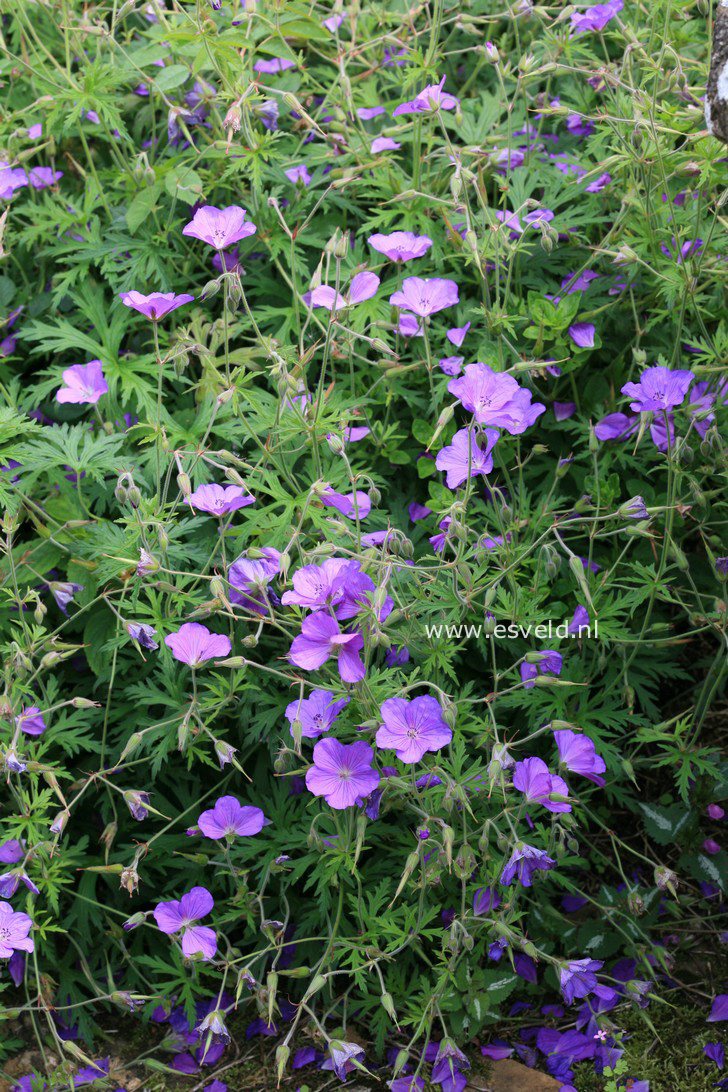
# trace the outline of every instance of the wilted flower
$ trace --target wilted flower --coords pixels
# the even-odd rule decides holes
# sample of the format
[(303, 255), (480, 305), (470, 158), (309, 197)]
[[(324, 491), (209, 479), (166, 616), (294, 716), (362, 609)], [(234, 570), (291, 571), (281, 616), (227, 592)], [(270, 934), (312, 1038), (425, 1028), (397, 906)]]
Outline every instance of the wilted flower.
[(140, 646), (149, 650), (155, 650), (159, 648), (158, 642), (154, 640), (157, 631), (154, 627), (147, 624), (143, 624), (127, 623), (127, 631), (130, 637), (138, 642)]
[(62, 404), (96, 404), (102, 396), (108, 392), (108, 386), (104, 377), (102, 363), (98, 360), (94, 360), (85, 365), (75, 365), (63, 371), (62, 375), (65, 386), (61, 387), (56, 393), (56, 400)]
[(159, 564), (154, 557), (150, 554), (144, 548), (140, 548), (140, 558), (136, 568), (136, 574), (139, 576), (145, 576), (159, 569)]
[(198, 623), (184, 623), (178, 631), (167, 636), (163, 642), (172, 650), (174, 658), (196, 668), (211, 659), (227, 656), (231, 650), (231, 642), (226, 635), (211, 633), (205, 626)]
[(200, 953), (203, 960), (213, 959), (216, 951), (216, 935), (214, 930), (208, 927), (198, 926), (193, 923), (210, 913), (214, 905), (213, 898), (206, 888), (197, 886), (193, 888), (178, 901), (174, 900), (158, 904), (154, 911), (154, 917), (158, 927), (164, 934), (172, 934), (182, 930), (181, 945), (183, 953), (188, 959)]
[(617, 515), (622, 518), (629, 518), (643, 520), (649, 518), (649, 513), (642, 497), (638, 495), (621, 505), (617, 511)]
[(120, 298), (125, 305), (136, 310), (152, 321), (156, 322), (160, 320), (172, 311), (194, 300), (194, 296), (188, 294), (176, 295), (172, 293), (153, 293), (149, 295), (144, 295), (136, 291), (120, 293)]
[(721, 1022), (728, 1021), (728, 994), (719, 994), (713, 1000), (710, 1014), (707, 1018), (707, 1022)]
[(261, 809), (253, 806), (242, 806), (234, 796), (225, 796), (218, 799), (212, 809), (202, 812), (198, 820), (198, 826), (205, 836), (212, 839), (232, 838), (236, 836), (249, 836), (259, 833), (267, 822)]
[(452, 740), (452, 729), (443, 721), (441, 705), (433, 696), (421, 696), (410, 701), (396, 697), (385, 700), (381, 707), (382, 723), (376, 733), (376, 745), (381, 749), (393, 748), (398, 759), (406, 763), (419, 762), (427, 751), (437, 751)]
[(144, 820), (148, 815), (149, 794), (143, 791), (131, 790), (127, 790), (124, 794), (124, 798), (131, 815), (135, 820), (140, 821)]
[(360, 799), (366, 797), (376, 789), (380, 780), (380, 774), (372, 768), (373, 751), (370, 745), (361, 740), (346, 746), (331, 737), (326, 737), (315, 744), (313, 751), (313, 765), (306, 771), (306, 787), (314, 796), (323, 796), (332, 808), (339, 810), (352, 806)]

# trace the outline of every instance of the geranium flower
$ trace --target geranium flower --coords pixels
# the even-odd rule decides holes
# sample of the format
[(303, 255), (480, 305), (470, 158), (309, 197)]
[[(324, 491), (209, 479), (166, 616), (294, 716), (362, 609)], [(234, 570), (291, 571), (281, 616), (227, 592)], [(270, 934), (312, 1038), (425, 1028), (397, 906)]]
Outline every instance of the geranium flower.
[(638, 383), (629, 382), (622, 386), (621, 392), (635, 400), (629, 405), (636, 412), (656, 412), (665, 411), (681, 404), (684, 400), (691, 383), (695, 377), (693, 371), (666, 368), (662, 366), (655, 366), (647, 369), (643, 372)]
[(713, 1000), (710, 1015), (706, 1018), (708, 1022), (723, 1022), (728, 1020), (728, 994), (718, 994)]
[[(36, 705), (22, 709), (20, 714), (15, 719), (15, 724), (25, 733), (32, 736), (39, 736), (43, 734), (47, 727), (42, 712)], [(0, 854), (0, 861), (3, 859)]]
[(374, 106), (372, 107), (363, 107), (356, 109), (357, 117), (362, 120), (370, 120), (385, 113), (384, 107), (380, 106)]
[(0, 902), (0, 959), (9, 959), (15, 951), (23, 951), (29, 953), (34, 952), (34, 941), (27, 936), (33, 924), (31, 919), (27, 914), (14, 911), (11, 905), (6, 902)]
[(245, 493), (240, 486), (230, 485), (224, 487), (217, 484), (206, 484), (199, 487), (186, 498), (186, 502), (193, 508), (217, 516), (224, 515), (254, 503), (256, 499), (252, 494)]
[(383, 254), (393, 262), (404, 262), (424, 256), (432, 244), (432, 240), (426, 235), (420, 236), (408, 231), (396, 231), (386, 235), (377, 233), (369, 237), (367, 241), (373, 249)]
[(259, 60), (254, 63), (253, 68), (256, 72), (267, 74), (275, 74), (288, 69), (295, 67), (296, 62), (286, 58), (273, 58), (269, 60)]
[(207, 838), (219, 840), (224, 838), (231, 839), (237, 836), (250, 836), (259, 833), (267, 823), (264, 814), (260, 808), (252, 806), (242, 806), (234, 796), (223, 796), (217, 800), (212, 808), (201, 813), (198, 820), (198, 828)]
[(246, 219), (246, 210), (238, 206), (229, 206), (222, 209), (212, 206), (203, 206), (196, 211), (192, 219), (182, 230), (183, 235), (196, 238), (219, 250), (224, 249), (254, 234), (257, 229), (255, 224)]
[(441, 358), (438, 362), (440, 368), (446, 375), (455, 376), (460, 375), (464, 361), (464, 357), (458, 356), (450, 356), (452, 357)]
[(9, 199), (17, 189), (21, 188), (28, 185), (28, 180), (25, 171), (21, 168), (11, 168), (7, 162), (0, 160), (0, 198), (5, 199)]
[(571, 961), (559, 969), (560, 990), (567, 1004), (572, 1004), (575, 999), (587, 996), (597, 985), (597, 980), (595, 972), (603, 967), (602, 961), (585, 958)]
[(582, 322), (571, 324), (568, 330), (569, 335), (574, 345), (578, 348), (594, 348), (595, 327), (593, 324)]
[(466, 366), (463, 376), (449, 382), (448, 391), (461, 402), (464, 408), (473, 413), (476, 422), (502, 428), (514, 435), (522, 433), (546, 410), (544, 404), (531, 402), (532, 395), (528, 389), (522, 388), (512, 376), (494, 371), (488, 366), (479, 361)]
[(343, 598), (345, 583), (351, 567), (357, 563), (341, 558), (329, 558), (321, 564), (304, 566), (292, 574), (293, 590), (284, 592), (281, 601), (284, 605), (294, 604), (316, 610), (338, 602)]
[(523, 793), (529, 802), (538, 803), (550, 811), (556, 813), (571, 812), (571, 805), (565, 802), (556, 802), (548, 798), (553, 793), (568, 797), (568, 788), (565, 782), (557, 775), (552, 775), (544, 761), (537, 757), (529, 757), (524, 760), (517, 762), (513, 774), (513, 786)]
[(231, 642), (226, 635), (212, 633), (203, 625), (194, 622), (183, 624), (178, 631), (167, 636), (164, 642), (171, 650), (175, 659), (194, 667), (200, 666), (205, 662), (216, 657), (227, 656), (231, 650)]
[(593, 5), (584, 12), (572, 12), (571, 17), (572, 33), (576, 34), (586, 31), (602, 31), (607, 24), (623, 8), (623, 0), (609, 0), (608, 3)]
[(390, 304), (400, 307), (421, 317), (427, 317), (459, 302), (459, 292), (457, 283), (448, 279), (437, 278), (425, 279), (413, 276), (404, 279), (401, 290), (394, 292), (389, 300)]
[(210, 913), (214, 905), (213, 897), (205, 887), (195, 886), (178, 901), (161, 902), (154, 910), (154, 917), (158, 927), (164, 934), (173, 934), (182, 930), (181, 945), (183, 953), (188, 959), (199, 954), (203, 960), (209, 960), (214, 957), (216, 950), (216, 934), (212, 928), (194, 925), (193, 923)]
[(84, 590), (84, 586), (71, 582), (59, 582), (53, 581), (48, 586), (58, 606), (64, 614), (68, 614), (68, 606), (72, 600), (75, 593), (79, 591)]
[(195, 297), (188, 294), (175, 295), (174, 293), (153, 293), (149, 295), (144, 295), (136, 291), (120, 293), (120, 298), (125, 306), (135, 309), (153, 322), (157, 322), (174, 310), (190, 302), (194, 301)]
[(323, 796), (332, 808), (340, 810), (354, 805), (357, 801), (370, 795), (379, 786), (380, 774), (372, 768), (373, 748), (362, 740), (348, 745), (342, 744), (330, 736), (318, 741), (313, 748), (313, 764), (306, 772), (306, 787), (314, 796)]
[(149, 650), (155, 650), (159, 648), (158, 642), (154, 640), (157, 631), (154, 627), (147, 624), (143, 624), (127, 623), (127, 631), (130, 637), (138, 642), (140, 646)]
[(311, 291), (310, 301), (312, 306), (324, 308), (334, 313), (347, 307), (355, 305), (371, 298), (375, 295), (380, 283), (380, 278), (373, 273), (365, 271), (357, 274), (353, 277), (346, 295), (337, 294), (334, 288), (326, 285), (321, 285)]
[(300, 165), (286, 169), (284, 172), (289, 181), (295, 184), (300, 181), (304, 186), (308, 186), (312, 180), (310, 173), (305, 165)]
[(333, 34), (334, 34), (341, 25), (344, 20), (344, 16), (340, 14), (334, 14), (323, 21), (323, 26)]
[(12, 864), (16, 863), (24, 858), (25, 852), (20, 842), (16, 839), (9, 839), (0, 845), (0, 863), (7, 864)]
[(543, 851), (524, 843), (519, 843), (513, 851), (511, 857), (501, 873), (500, 884), (509, 887), (515, 877), (523, 886), (529, 888), (532, 884), (532, 875), (539, 870), (548, 870), (554, 866), (556, 862)]
[(439, 702), (433, 696), (420, 696), (411, 701), (396, 697), (385, 700), (381, 706), (382, 723), (376, 732), (376, 744), (381, 749), (394, 748), (397, 758), (406, 763), (419, 762), (427, 751), (437, 751), (452, 740), (452, 729), (444, 722)]
[(525, 689), (533, 688), (534, 684), (532, 680), (539, 674), (547, 674), (560, 675), (563, 661), (563, 657), (559, 652), (552, 650), (542, 650), (539, 654), (539, 660), (535, 663), (524, 661), (520, 666), (520, 673)]
[(392, 116), (396, 117), (402, 115), (432, 111), (440, 109), (447, 110), (457, 109), (459, 103), (459, 99), (443, 90), (446, 77), (443, 77), (439, 83), (426, 86), (413, 100), (400, 104), (393, 112)]
[(343, 681), (351, 683), (359, 681), (365, 677), (365, 669), (359, 653), (363, 645), (363, 639), (359, 633), (342, 633), (335, 618), (323, 611), (319, 611), (306, 617), (303, 621), (301, 634), (294, 639), (289, 652), (289, 661), (306, 670), (314, 670), (320, 667), (332, 656), (337, 656), (339, 674)]
[(472, 324), (468, 322), (462, 327), (449, 329), (446, 333), (446, 337), (455, 347), (459, 348), (462, 344)]
[(327, 732), (335, 722), (341, 712), (349, 703), (351, 699), (347, 697), (338, 700), (334, 700), (334, 695), (329, 691), (317, 689), (312, 691), (307, 699), (296, 699), (287, 706), (285, 714), (291, 726), (291, 735), (293, 735), (293, 725), (295, 721), (299, 721), (301, 726), (301, 736), (307, 738), (317, 738)]
[(362, 519), (367, 517), (371, 509), (371, 501), (367, 493), (359, 490), (345, 495), (334, 490), (329, 486), (319, 494), (320, 500), (325, 507), (333, 507), (342, 514), (353, 520), (357, 518)]
[(407, 312), (401, 312), (399, 317), (398, 328), (399, 333), (404, 337), (419, 337), (424, 336), (424, 331), (422, 322), (414, 315)]
[(266, 598), (270, 598), (272, 593), (267, 592), (267, 585), (280, 571), (280, 552), (270, 546), (258, 551), (262, 557), (250, 557), (243, 554), (231, 564), (228, 571), (228, 580), (230, 584), (230, 602), (258, 611), (267, 611)]
[(55, 171), (51, 168), (47, 167), (34, 167), (28, 173), (28, 183), (35, 189), (39, 191), (54, 185), (63, 175), (63, 171)]
[(606, 783), (600, 775), (606, 771), (606, 765), (603, 759), (596, 753), (594, 743), (589, 737), (574, 732), (569, 729), (562, 729), (553, 732), (561, 764), (571, 771), (586, 777), (597, 785), (602, 786)]
[(491, 472), (493, 465), (492, 453), (499, 436), (498, 430), (494, 428), (486, 428), (483, 433), (462, 429), (455, 433), (451, 444), (440, 451), (435, 460), (437, 470), (446, 471), (446, 483), (449, 489), (453, 489), (460, 485), (468, 476), (486, 475)]
[(102, 361), (94, 360), (85, 365), (78, 364), (64, 370), (62, 374), (64, 385), (56, 393), (56, 400), (62, 404), (95, 404), (108, 390), (108, 386), (104, 377)]
[(371, 143), (370, 149), (373, 154), (377, 154), (383, 151), (394, 150), (398, 150), (401, 148), (401, 144), (393, 139), (385, 136), (380, 136), (373, 139)]

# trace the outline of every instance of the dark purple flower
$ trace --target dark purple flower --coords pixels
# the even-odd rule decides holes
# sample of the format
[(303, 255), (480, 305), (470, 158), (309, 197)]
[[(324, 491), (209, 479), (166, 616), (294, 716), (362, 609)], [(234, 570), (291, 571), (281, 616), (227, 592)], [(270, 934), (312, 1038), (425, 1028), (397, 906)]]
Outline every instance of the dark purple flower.
[(639, 426), (639, 418), (631, 417), (621, 413), (612, 413), (601, 419), (594, 427), (595, 435), (600, 442), (627, 438), (635, 433)]
[(571, 325), (568, 330), (569, 335), (574, 345), (579, 348), (594, 348), (595, 328), (594, 324), (583, 322), (579, 322)]
[(143, 624), (127, 623), (127, 631), (130, 637), (138, 642), (141, 647), (151, 650), (155, 650), (159, 648), (158, 642), (154, 640), (156, 633), (156, 629), (148, 624)]
[(707, 1018), (707, 1022), (723, 1022), (728, 1020), (728, 994), (719, 994), (713, 1000), (710, 1014)]
[(240, 487), (235, 485), (221, 486), (217, 484), (206, 484), (200, 486), (186, 498), (186, 502), (192, 507), (212, 515), (221, 516), (227, 514), (254, 503), (256, 498), (251, 494), (247, 493)]
[(379, 277), (373, 273), (366, 271), (357, 274), (353, 277), (346, 295), (337, 294), (334, 288), (323, 284), (311, 291), (311, 304), (316, 307), (322, 307), (334, 313), (345, 308), (358, 304), (371, 298), (375, 295), (380, 283)]
[(22, 952), (15, 950), (9, 960), (7, 966), (8, 971), (13, 982), (16, 988), (20, 987), (25, 975), (26, 957)]
[(531, 404), (531, 391), (521, 387), (511, 375), (495, 372), (480, 361), (467, 366), (463, 376), (449, 382), (448, 391), (459, 400), (465, 409), (473, 413), (476, 422), (504, 429), (512, 434), (520, 434), (536, 420), (539, 415), (545, 411), (545, 406), (539, 403)]
[(178, 901), (169, 901), (158, 904), (154, 911), (154, 917), (158, 927), (164, 934), (172, 934), (182, 930), (181, 944), (183, 953), (188, 959), (200, 953), (203, 960), (213, 959), (216, 951), (216, 935), (213, 929), (192, 924), (210, 913), (214, 905), (213, 898), (206, 888), (197, 886), (193, 888)]
[(638, 495), (631, 498), (620, 506), (617, 513), (620, 517), (633, 519), (644, 520), (649, 518), (649, 513), (643, 498)]
[(498, 909), (501, 903), (500, 895), (489, 887), (476, 890), (473, 900), (473, 912), (475, 916), (482, 916)]
[(404, 1076), (395, 1079), (389, 1082), (387, 1086), (391, 1092), (423, 1092), (425, 1086), (423, 1078), (417, 1077)]
[(492, 452), (500, 434), (496, 428), (487, 428), (480, 432), (466, 428), (456, 432), (450, 445), (445, 447), (438, 453), (435, 463), (437, 470), (446, 471), (446, 483), (449, 489), (456, 489), (468, 476), (487, 475), (491, 472), (493, 465)]
[(533, 688), (534, 684), (533, 680), (539, 674), (549, 674), (560, 675), (562, 667), (563, 656), (555, 650), (542, 650), (539, 654), (539, 660), (535, 662), (524, 661), (520, 666), (520, 674), (525, 689)]
[(568, 633), (580, 636), (582, 628), (590, 629), (590, 617), (588, 612), (584, 606), (580, 605), (575, 609), (572, 621), (569, 625), (568, 629)]
[(25, 853), (21, 844), (17, 839), (9, 839), (0, 845), (0, 863), (5, 864), (12, 864), (16, 863), (24, 858)]
[(287, 706), (285, 714), (290, 723), (292, 736), (294, 722), (299, 721), (301, 725), (301, 736), (307, 738), (317, 738), (327, 732), (332, 726), (341, 712), (350, 703), (350, 697), (334, 700), (334, 695), (329, 691), (317, 689), (312, 691), (307, 699), (296, 699)]
[(119, 294), (124, 305), (136, 310), (152, 321), (157, 322), (163, 318), (172, 311), (194, 300), (194, 296), (188, 294), (176, 295), (172, 293), (153, 293), (149, 295), (144, 295), (136, 291), (130, 291)]
[(380, 234), (375, 234), (369, 237), (367, 241), (373, 249), (385, 255), (392, 261), (401, 263), (422, 257), (432, 245), (432, 240), (426, 235), (420, 236), (408, 231), (396, 231), (388, 235)]
[(303, 621), (301, 634), (294, 639), (289, 652), (289, 661), (306, 670), (314, 670), (322, 666), (332, 656), (337, 656), (339, 673), (343, 681), (352, 683), (362, 680), (365, 675), (365, 669), (359, 653), (363, 645), (363, 639), (359, 633), (342, 633), (335, 618), (323, 611), (319, 611), (306, 617)]
[(9, 959), (16, 950), (30, 953), (34, 951), (34, 942), (28, 935), (33, 923), (31, 918), (27, 914), (20, 912), (15, 912), (10, 904), (6, 902), (0, 902), (0, 959)]
[(543, 851), (524, 843), (519, 843), (513, 851), (501, 874), (500, 883), (505, 886), (509, 886), (516, 877), (524, 887), (530, 887), (532, 883), (532, 875), (539, 870), (548, 870), (554, 866), (556, 862)]
[(132, 817), (137, 821), (141, 821), (147, 818), (148, 814), (149, 794), (143, 791), (129, 790), (124, 793), (124, 798)]
[(638, 383), (627, 383), (621, 387), (622, 393), (634, 399), (630, 407), (636, 412), (660, 412), (679, 405), (683, 402), (690, 386), (695, 377), (693, 371), (673, 369), (661, 366), (647, 368), (642, 374)]
[(713, 1061), (720, 1070), (724, 1069), (725, 1052), (724, 1045), (716, 1042), (708, 1042), (703, 1048), (706, 1057)]
[(398, 759), (405, 763), (420, 762), (426, 751), (437, 751), (452, 740), (452, 729), (444, 722), (439, 702), (433, 696), (421, 696), (410, 701), (396, 697), (385, 700), (381, 706), (382, 723), (376, 732), (376, 744), (379, 749), (393, 748)]
[(601, 969), (603, 965), (602, 961), (585, 958), (583, 959), (570, 961), (559, 969), (559, 982), (562, 995), (567, 1004), (571, 1005), (576, 998), (586, 997), (597, 985), (597, 980), (595, 972)]
[(232, 840), (236, 836), (250, 836), (259, 833), (266, 823), (263, 811), (259, 808), (252, 806), (242, 806), (234, 796), (223, 796), (217, 800), (212, 808), (201, 813), (198, 820), (199, 829), (207, 838), (219, 840), (224, 838)]
[(710, 855), (716, 855), (721, 852), (721, 845), (711, 838), (706, 838), (702, 844), (703, 850)]
[(56, 392), (56, 400), (62, 404), (70, 403), (75, 404), (96, 404), (102, 396), (108, 392), (108, 386), (104, 377), (102, 363), (98, 360), (94, 360), (85, 365), (75, 365), (63, 371), (63, 381), (65, 385)]
[(205, 626), (198, 623), (184, 623), (178, 631), (167, 636), (163, 642), (171, 649), (174, 657), (180, 661), (194, 667), (198, 667), (210, 659), (227, 656), (231, 650), (231, 642), (226, 635), (211, 633)]
[(552, 406), (555, 419), (558, 421), (566, 420), (572, 417), (576, 411), (576, 404), (572, 402), (557, 402), (555, 401)]
[(565, 782), (557, 775), (552, 775), (544, 761), (537, 757), (530, 757), (524, 760), (517, 762), (513, 774), (513, 786), (523, 793), (529, 802), (538, 803), (550, 811), (555, 813), (572, 811), (571, 805), (564, 801), (558, 802), (550, 799), (550, 795), (554, 793), (563, 796), (568, 796), (568, 788)]
[(348, 745), (341, 744), (332, 737), (326, 737), (315, 744), (313, 751), (313, 765), (306, 771), (306, 787), (314, 796), (323, 796), (332, 808), (339, 810), (352, 806), (360, 799), (368, 796), (379, 786), (380, 774), (372, 768), (373, 748), (362, 740)]
[(724, 557), (720, 557), (716, 558), (715, 563), (716, 572), (720, 578), (724, 578), (728, 577), (728, 556)]
[(330, 1056), (320, 1067), (325, 1070), (333, 1070), (340, 1080), (344, 1081), (348, 1073), (352, 1072), (356, 1067), (351, 1060), (365, 1057), (363, 1048), (354, 1043), (331, 1039), (328, 1044)]
[(246, 219), (246, 210), (238, 206), (229, 206), (222, 209), (212, 206), (202, 206), (195, 213), (192, 219), (182, 230), (183, 235), (196, 238), (207, 243), (219, 250), (224, 249), (254, 234), (257, 230), (255, 224)]
[(514, 1048), (503, 1040), (495, 1039), (490, 1043), (480, 1048), (481, 1052), (484, 1056), (493, 1060), (500, 1060), (508, 1058), (514, 1053)]
[(437, 278), (425, 279), (413, 276), (404, 279), (401, 289), (392, 294), (389, 301), (393, 306), (400, 307), (421, 317), (426, 317), (458, 303), (459, 298), (458, 285), (452, 280)]

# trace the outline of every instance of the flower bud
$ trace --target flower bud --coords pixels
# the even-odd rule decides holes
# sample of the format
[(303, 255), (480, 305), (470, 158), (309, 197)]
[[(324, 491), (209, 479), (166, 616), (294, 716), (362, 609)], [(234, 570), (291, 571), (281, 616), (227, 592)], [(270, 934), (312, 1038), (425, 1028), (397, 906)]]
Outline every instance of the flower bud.
[(132, 484), (128, 489), (128, 500), (130, 504), (135, 510), (139, 508), (142, 502), (142, 496), (140, 491), (137, 486)]
[(190, 479), (188, 475), (184, 472), (182, 472), (177, 475), (177, 484), (180, 491), (184, 497), (189, 497), (192, 491)]
[(242, 115), (240, 106), (235, 104), (228, 109), (228, 110), (223, 121), (223, 128), (237, 132), (240, 130), (241, 118)]
[(500, 58), (498, 49), (491, 41), (487, 41), (483, 49), (488, 62), (494, 65), (498, 64)]

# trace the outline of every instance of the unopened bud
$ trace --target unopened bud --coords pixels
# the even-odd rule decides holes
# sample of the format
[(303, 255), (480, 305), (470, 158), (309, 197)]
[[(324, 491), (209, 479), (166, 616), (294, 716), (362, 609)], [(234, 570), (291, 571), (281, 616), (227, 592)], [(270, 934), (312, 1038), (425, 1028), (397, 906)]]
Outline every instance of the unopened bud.
[(190, 477), (184, 472), (182, 472), (177, 475), (177, 483), (180, 491), (184, 497), (188, 497), (192, 491)]

